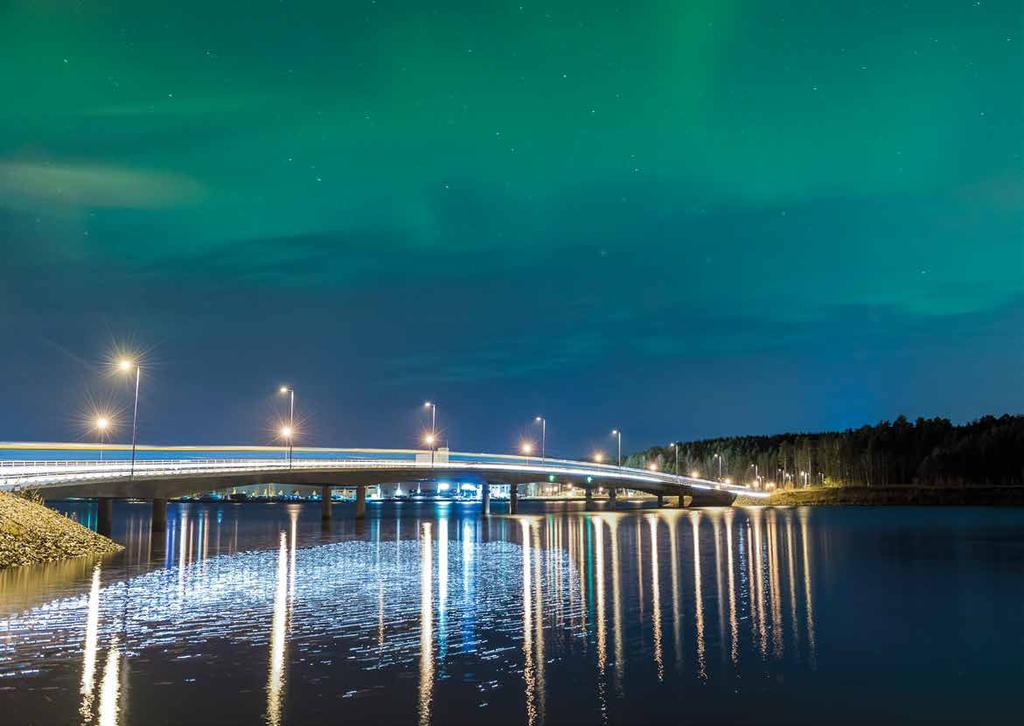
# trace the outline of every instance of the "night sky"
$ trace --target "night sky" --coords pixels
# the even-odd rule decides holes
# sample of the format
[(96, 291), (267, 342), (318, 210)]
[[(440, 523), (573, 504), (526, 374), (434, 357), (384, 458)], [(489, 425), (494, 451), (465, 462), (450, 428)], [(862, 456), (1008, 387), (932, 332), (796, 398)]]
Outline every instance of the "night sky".
[(5, 0), (0, 7), (0, 347), (0, 440), (89, 440), (83, 421), (94, 408), (121, 407), (119, 439), (130, 438), (129, 385), (109, 375), (105, 358), (119, 344), (144, 352), (139, 438), (148, 443), (272, 443), (271, 424), (285, 410), (277, 386), (294, 384), (304, 443), (349, 446), (413, 446), (425, 424), (423, 400), (438, 400), (439, 422), (454, 449), (499, 451), (513, 448), (539, 413), (548, 416), (549, 450), (567, 456), (613, 447), (608, 430), (621, 427), (627, 451), (678, 438), (850, 427), (903, 414), (965, 418), (1024, 410), (1024, 15), (1020, 0), (740, 0), (524, 2), (250, 1), (244, 4), (188, 0)]

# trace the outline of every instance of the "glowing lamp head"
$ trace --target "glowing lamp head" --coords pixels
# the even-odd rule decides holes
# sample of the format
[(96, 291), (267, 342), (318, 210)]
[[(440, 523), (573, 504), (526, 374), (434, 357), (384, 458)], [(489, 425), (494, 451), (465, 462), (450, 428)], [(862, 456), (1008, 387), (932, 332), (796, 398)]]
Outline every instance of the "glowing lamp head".
[(612, 430), (611, 434), (614, 435), (619, 435), (619, 431), (617, 430)]
[(695, 470), (694, 470), (690, 472), (690, 476), (693, 478), (699, 478), (699, 472)]
[(593, 456), (594, 461), (597, 463), (602, 463), (604, 460), (604, 454), (600, 452), (596, 452)]
[(532, 453), (533, 449), (532, 444), (526, 442), (521, 445), (521, 452), (528, 455), (528, 454)]
[(106, 431), (110, 426), (110, 418), (103, 416), (99, 416), (95, 421), (95, 428), (100, 431)]
[(291, 389), (287, 386), (281, 386), (279, 390), (279, 393), (283, 395), (289, 393)]
[(657, 465), (655, 464), (651, 464), (647, 467), (651, 471), (657, 471), (658, 469)]
[(433, 445), (435, 441), (435, 439), (434, 435), (430, 434), (429, 434), (424, 437), (424, 443), (428, 445)]
[(117, 365), (118, 369), (124, 372), (130, 371), (134, 366), (134, 364), (132, 360), (125, 358), (119, 360)]
[(291, 426), (284, 426), (280, 428), (280, 434), (283, 438), (287, 439), (291, 439), (293, 435), (293, 430)]
[(425, 408), (429, 408), (433, 406), (435, 404), (431, 403), (433, 402), (427, 401), (423, 404)]

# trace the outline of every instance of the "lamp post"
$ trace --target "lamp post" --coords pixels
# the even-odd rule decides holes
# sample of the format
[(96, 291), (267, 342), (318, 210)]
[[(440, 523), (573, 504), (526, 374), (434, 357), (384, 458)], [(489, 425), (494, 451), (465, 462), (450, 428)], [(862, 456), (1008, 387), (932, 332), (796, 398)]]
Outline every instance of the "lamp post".
[(435, 403), (428, 401), (424, 403), (424, 408), (431, 408), (431, 424), (430, 435), (432, 440), (436, 441), (436, 411), (437, 407)]
[(679, 445), (677, 442), (669, 443), (669, 446), (674, 449), (674, 472), (676, 476), (679, 476)]
[(612, 435), (617, 437), (618, 453), (617, 464), (620, 468), (622, 465), (622, 438), (621, 431), (616, 429), (611, 432)]
[[(425, 441), (431, 448), (431, 467), (433, 468), (435, 460), (435, 455), (437, 438), (436, 431), (436, 413), (437, 407), (436, 403), (427, 400), (424, 404), (424, 408), (430, 408), (431, 412), (431, 428), (430, 433), (425, 437)], [(417, 494), (421, 494), (421, 486), (418, 482), (417, 487)]]
[(542, 416), (536, 416), (535, 421), (541, 424), (542, 431), (541, 454), (542, 463), (546, 458), (546, 418)]
[(111, 423), (110, 419), (106, 416), (101, 415), (97, 417), (94, 423), (94, 426), (98, 433), (100, 441), (99, 460), (103, 462), (104, 449), (106, 434), (110, 427)]
[(136, 457), (137, 437), (137, 421), (139, 402), (139, 396), (141, 373), (141, 367), (135, 362), (129, 359), (121, 359), (118, 364), (118, 368), (125, 373), (129, 373), (134, 367), (136, 374), (133, 413), (132, 436), (131, 462), (130, 469), (130, 481), (133, 481)]
[(294, 388), (290, 386), (282, 386), (279, 390), (280, 395), (289, 395), (289, 422), (287, 427), (283, 427), (281, 432), (288, 442), (288, 468), (291, 469), (293, 465), (293, 450), (294, 426), (295, 394)]
[(722, 479), (722, 464), (723, 458), (720, 454), (716, 453), (713, 458), (718, 460), (719, 476), (718, 478), (720, 482)]

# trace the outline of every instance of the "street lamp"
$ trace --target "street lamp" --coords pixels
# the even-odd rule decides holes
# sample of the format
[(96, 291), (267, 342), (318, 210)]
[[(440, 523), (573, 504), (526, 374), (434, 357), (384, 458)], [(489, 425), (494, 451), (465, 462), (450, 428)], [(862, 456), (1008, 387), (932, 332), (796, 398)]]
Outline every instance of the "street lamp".
[[(436, 413), (437, 407), (436, 403), (430, 401), (426, 401), (423, 407), (431, 409), (431, 428), (430, 432), (424, 439), (425, 443), (431, 447), (431, 466), (434, 466), (437, 437), (436, 432)], [(421, 493), (421, 488), (418, 483), (417, 490), (417, 494)]]
[(137, 436), (137, 422), (141, 373), (141, 367), (134, 361), (123, 357), (118, 363), (118, 369), (122, 372), (128, 374), (134, 368), (136, 375), (133, 414), (131, 462), (130, 471), (130, 482), (134, 477), (134, 470), (136, 458)]
[(602, 463), (604, 460), (604, 456), (603, 452), (598, 451), (593, 454), (593, 459), (595, 463)]
[(436, 439), (436, 412), (437, 408), (436, 403), (428, 401), (424, 403), (424, 408), (431, 408), (431, 422), (430, 437), (432, 441)]
[(529, 442), (523, 442), (521, 445), (521, 453), (528, 456), (533, 450), (533, 445)]
[(618, 451), (617, 465), (620, 467), (622, 466), (622, 438), (621, 431), (617, 430), (613, 430), (611, 433), (612, 435), (617, 437)]
[[(431, 467), (433, 468), (435, 462), (436, 438), (434, 434), (429, 433), (423, 437), (424, 444), (430, 447), (431, 457)], [(417, 487), (417, 494), (421, 494), (421, 486), (418, 482)]]
[(288, 461), (288, 469), (292, 468), (292, 443), (294, 430), (290, 425), (281, 426), (280, 432), (280, 436), (288, 442), (288, 451), (287, 455)]
[(676, 476), (679, 476), (679, 444), (675, 442), (669, 444), (670, 447), (674, 449), (674, 472)]
[(546, 418), (541, 416), (537, 416), (534, 421), (541, 424), (542, 432), (541, 458), (542, 462), (546, 457)]
[(110, 418), (104, 415), (100, 415), (96, 419), (94, 423), (95, 428), (99, 434), (100, 441), (99, 460), (102, 461), (104, 452), (103, 447), (105, 443), (105, 437), (111, 425)]
[(721, 454), (715, 453), (712, 459), (718, 459), (719, 476), (718, 478), (721, 482), (722, 478), (722, 466), (723, 458)]
[(281, 435), (288, 440), (288, 468), (292, 469), (293, 455), (294, 417), (295, 403), (295, 393), (294, 388), (287, 386), (281, 386), (279, 390), (280, 395), (289, 395), (289, 422), (287, 426), (282, 428)]

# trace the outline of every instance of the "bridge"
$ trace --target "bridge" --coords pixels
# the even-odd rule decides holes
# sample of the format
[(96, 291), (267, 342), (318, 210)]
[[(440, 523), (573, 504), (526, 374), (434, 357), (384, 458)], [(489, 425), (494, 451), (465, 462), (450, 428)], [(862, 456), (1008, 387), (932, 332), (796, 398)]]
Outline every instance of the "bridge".
[(99, 499), (101, 530), (109, 523), (112, 499), (121, 498), (152, 500), (154, 530), (165, 527), (166, 500), (195, 493), (260, 484), (298, 485), (320, 488), (323, 519), (331, 518), (331, 488), (355, 489), (357, 519), (365, 516), (367, 487), (382, 484), (454, 480), (479, 481), (483, 514), (490, 515), (490, 485), (509, 485), (509, 513), (517, 514), (519, 484), (556, 482), (583, 488), (589, 507), (596, 489), (604, 489), (613, 505), (619, 488), (654, 494), (662, 505), (665, 496), (676, 497), (681, 507), (687, 499), (691, 506), (722, 506), (731, 504), (738, 494), (764, 496), (746, 487), (657, 471), (546, 457), (454, 452), (448, 450), (297, 448), (246, 446), (138, 446), (133, 453), (130, 446), (76, 444), (0, 443), (0, 491), (32, 490), (46, 499), (91, 498)]

